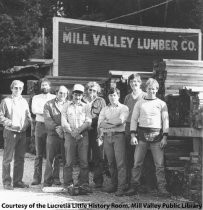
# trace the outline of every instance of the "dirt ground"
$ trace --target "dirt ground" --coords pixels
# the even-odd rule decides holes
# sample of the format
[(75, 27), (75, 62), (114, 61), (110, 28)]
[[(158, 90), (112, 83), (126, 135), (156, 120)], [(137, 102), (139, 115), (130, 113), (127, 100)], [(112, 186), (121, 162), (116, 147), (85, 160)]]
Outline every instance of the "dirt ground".
[[(130, 197), (126, 196), (122, 197), (117, 197), (113, 194), (110, 194), (102, 192), (93, 188), (94, 185), (92, 181), (92, 175), (90, 172), (90, 185), (93, 189), (93, 193), (88, 195), (78, 196), (71, 196), (66, 193), (46, 193), (42, 192), (42, 186), (31, 186), (27, 189), (16, 189), (16, 188), (12, 191), (4, 190), (2, 184), (2, 180), (0, 180), (0, 209), (55, 209), (59, 210), (64, 209), (150, 209), (148, 210), (157, 209), (201, 209), (197, 208), (190, 203), (182, 198), (172, 197), (165, 199), (156, 197), (153, 193), (141, 194), (137, 197), (134, 196)], [(28, 184), (30, 184), (32, 180), (34, 165), (34, 155), (26, 154), (25, 163), (24, 176), (23, 181)], [(2, 163), (3, 150), (0, 150), (0, 163)], [(105, 185), (108, 185), (109, 179), (105, 176)], [(0, 174), (2, 174), (2, 167), (0, 167)], [(62, 175), (62, 167), (61, 169), (61, 177)], [(75, 172), (77, 175), (77, 170)]]

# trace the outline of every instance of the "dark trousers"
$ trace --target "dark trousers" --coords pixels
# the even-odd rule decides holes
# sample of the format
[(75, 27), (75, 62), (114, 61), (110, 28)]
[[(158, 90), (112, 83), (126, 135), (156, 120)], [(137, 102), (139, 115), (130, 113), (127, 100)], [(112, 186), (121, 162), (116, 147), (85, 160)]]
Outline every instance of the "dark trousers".
[(80, 170), (78, 180), (78, 185), (87, 184), (89, 183), (89, 179), (88, 160), (88, 133), (86, 132), (82, 132), (83, 138), (79, 140), (76, 140), (76, 139), (72, 137), (70, 133), (65, 133), (65, 141), (64, 145), (65, 149), (65, 157), (64, 176), (64, 185), (67, 186), (71, 184), (73, 184), (73, 176), (72, 178), (73, 170), (73, 166), (75, 162), (76, 158), (76, 152), (78, 152), (79, 162)]
[(121, 189), (124, 189), (126, 186), (126, 165), (125, 142), (125, 134), (123, 133), (114, 133), (106, 134), (105, 132), (104, 137), (104, 151), (107, 157), (111, 178), (112, 185)]
[(4, 129), (4, 135), (3, 133), (4, 139), (4, 148), (2, 169), (2, 173), (3, 185), (11, 184), (10, 168), (10, 164), (12, 160), (14, 153), (14, 159), (13, 178), (13, 183), (18, 183), (16, 182), (22, 181), (24, 169), (24, 156), (26, 148), (26, 134), (25, 132), (19, 133), (7, 130), (8, 129)]
[(104, 169), (103, 152), (103, 145), (99, 146), (98, 145), (97, 140), (96, 142), (97, 136), (97, 128), (93, 128), (91, 131), (90, 129), (88, 133), (89, 139), (89, 154), (91, 163), (93, 163), (93, 180), (95, 184), (103, 184), (103, 173)]
[(54, 180), (57, 176), (59, 174), (54, 174), (53, 165), (56, 159), (60, 156), (62, 151), (62, 147), (63, 139), (59, 138), (59, 136), (55, 135), (49, 135), (49, 133), (47, 137), (46, 148), (46, 163), (44, 177), (44, 183), (52, 185)]
[[(42, 169), (43, 157), (46, 157), (46, 142), (47, 134), (45, 126), (46, 125), (42, 122), (36, 122), (35, 131), (35, 142), (36, 154), (34, 166), (34, 173), (33, 178), (39, 182), (41, 182), (42, 174)], [(60, 166), (59, 159), (57, 156), (54, 161), (54, 165), (53, 174), (54, 178), (59, 179), (59, 174)]]

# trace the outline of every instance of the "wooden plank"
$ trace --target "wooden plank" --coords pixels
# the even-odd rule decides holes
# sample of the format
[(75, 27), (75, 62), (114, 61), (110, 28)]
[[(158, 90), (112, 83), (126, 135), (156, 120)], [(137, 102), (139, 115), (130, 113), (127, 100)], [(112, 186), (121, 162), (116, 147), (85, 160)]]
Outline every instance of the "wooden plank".
[(176, 59), (163, 59), (163, 60), (166, 64), (168, 66), (189, 66), (193, 67), (194, 66), (203, 67), (203, 61), (191, 60), (184, 60), (180, 59), (182, 60)]
[(203, 138), (203, 129), (187, 128), (179, 127), (181, 128), (175, 127), (171, 127), (169, 130), (169, 136), (173, 136), (186, 137), (192, 137)]
[(166, 170), (170, 170), (179, 171), (184, 171), (184, 167), (166, 167)]
[(203, 139), (197, 138), (193, 138), (193, 151), (199, 153), (197, 154), (201, 154), (202, 148), (202, 141)]
[(202, 75), (203, 73), (203, 68), (188, 67), (182, 66), (176, 67), (172, 67), (166, 66), (166, 67), (165, 71), (166, 70), (168, 74), (176, 73), (191, 74), (197, 75), (198, 74)]
[[(203, 81), (203, 74), (202, 76), (198, 75), (192, 75), (184, 74), (182, 75), (178, 74), (174, 74), (172, 75), (167, 75), (167, 80), (165, 81), (170, 81), (171, 79), (171, 81), (175, 79), (177, 81), (183, 81), (181, 80), (185, 81), (190, 80), (200, 81), (200, 82)], [(203, 84), (202, 85), (203, 87)]]

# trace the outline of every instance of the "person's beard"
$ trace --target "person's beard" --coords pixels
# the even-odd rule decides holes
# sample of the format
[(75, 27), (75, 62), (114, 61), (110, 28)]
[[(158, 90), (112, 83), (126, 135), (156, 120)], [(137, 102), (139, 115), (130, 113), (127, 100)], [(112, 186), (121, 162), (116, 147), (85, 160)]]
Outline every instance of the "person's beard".
[(41, 91), (43, 94), (48, 94), (50, 91), (50, 89), (42, 88)]

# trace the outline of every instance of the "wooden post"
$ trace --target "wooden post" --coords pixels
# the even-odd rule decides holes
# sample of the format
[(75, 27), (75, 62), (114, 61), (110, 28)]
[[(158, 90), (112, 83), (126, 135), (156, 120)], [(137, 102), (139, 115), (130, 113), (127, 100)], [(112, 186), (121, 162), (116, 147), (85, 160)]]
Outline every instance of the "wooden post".
[(193, 137), (193, 152), (197, 152), (200, 156), (202, 156), (201, 152), (202, 154), (202, 144), (203, 138), (199, 138), (195, 137), (194, 139)]

